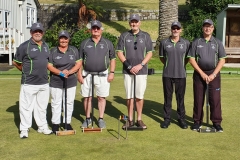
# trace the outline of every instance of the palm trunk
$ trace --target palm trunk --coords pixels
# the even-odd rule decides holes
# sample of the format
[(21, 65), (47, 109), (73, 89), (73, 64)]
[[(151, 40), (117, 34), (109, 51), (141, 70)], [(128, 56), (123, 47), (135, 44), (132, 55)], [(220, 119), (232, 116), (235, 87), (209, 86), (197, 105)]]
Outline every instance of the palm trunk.
[(158, 44), (163, 39), (169, 36), (170, 36), (171, 32), (171, 25), (173, 21), (178, 21), (178, 0), (159, 0), (159, 35), (157, 41)]

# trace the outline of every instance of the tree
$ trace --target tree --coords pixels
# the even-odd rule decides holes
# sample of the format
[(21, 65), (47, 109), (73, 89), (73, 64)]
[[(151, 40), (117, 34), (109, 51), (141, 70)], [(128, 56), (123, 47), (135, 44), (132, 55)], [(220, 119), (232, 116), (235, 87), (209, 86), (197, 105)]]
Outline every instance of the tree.
[(163, 39), (169, 36), (170, 36), (171, 32), (171, 23), (174, 21), (178, 21), (178, 0), (159, 0), (159, 35), (157, 41), (157, 45)]
[(94, 20), (101, 18), (106, 11), (100, 6), (94, 5), (96, 4), (95, 1), (97, 0), (64, 0), (66, 4), (67, 3), (78, 3), (79, 7), (79, 11), (78, 16), (79, 16), (78, 23), (78, 27), (81, 28), (85, 27), (89, 21)]
[[(201, 26), (204, 19), (212, 19), (214, 23), (215, 24), (216, 24), (217, 14), (225, 7), (230, 3), (233, 4), (238, 2), (235, 0), (210, 0), (212, 1), (206, 0), (200, 0), (202, 1), (196, 0), (187, 0), (186, 2), (186, 6), (187, 4), (189, 8), (189, 12), (190, 20), (185, 24), (184, 29), (184, 34), (183, 36), (191, 41), (195, 38), (198, 37), (200, 37), (202, 34)], [(216, 32), (216, 28), (214, 31), (214, 35)]]

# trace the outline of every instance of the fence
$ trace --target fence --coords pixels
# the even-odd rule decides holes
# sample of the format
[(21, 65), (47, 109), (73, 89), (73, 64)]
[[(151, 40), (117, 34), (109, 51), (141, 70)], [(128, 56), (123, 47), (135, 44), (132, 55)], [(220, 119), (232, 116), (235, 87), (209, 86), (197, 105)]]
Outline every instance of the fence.
[(8, 54), (9, 56), (9, 65), (12, 65), (12, 56), (13, 52), (15, 55), (17, 47), (24, 41), (24, 34), (22, 33), (20, 33), (20, 31), (14, 28), (0, 28), (0, 54)]

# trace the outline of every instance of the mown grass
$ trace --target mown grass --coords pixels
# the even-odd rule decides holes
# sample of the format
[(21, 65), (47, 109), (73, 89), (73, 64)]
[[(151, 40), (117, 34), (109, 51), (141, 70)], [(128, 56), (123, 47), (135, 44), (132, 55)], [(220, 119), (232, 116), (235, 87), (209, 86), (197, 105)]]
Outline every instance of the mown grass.
[[(0, 141), (0, 159), (57, 159), (80, 159), (87, 160), (92, 159), (119, 160), (123, 159), (132, 160), (142, 160), (151, 159), (155, 160), (164, 159), (211, 159), (215, 160), (224, 159), (239, 159), (240, 155), (239, 150), (240, 133), (239, 122), (239, 115), (240, 113), (238, 100), (240, 83), (239, 85), (240, 75), (222, 75), (222, 110), (223, 120), (222, 125), (224, 129), (224, 133), (219, 133), (207, 134), (194, 132), (189, 129), (183, 130), (178, 127), (176, 116), (176, 107), (175, 96), (173, 99), (172, 122), (168, 129), (161, 129), (159, 125), (163, 120), (163, 95), (161, 78), (161, 74), (148, 76), (148, 84), (145, 96), (145, 100), (143, 112), (143, 119), (149, 128), (144, 131), (128, 131), (128, 140), (124, 140), (125, 134), (124, 130), (120, 130), (120, 140), (117, 139), (118, 133), (118, 119), (120, 115), (127, 113), (125, 102), (125, 94), (123, 86), (123, 78), (121, 74), (116, 74), (114, 80), (111, 84), (111, 88), (110, 95), (107, 99), (107, 105), (104, 118), (107, 124), (107, 128), (101, 133), (82, 133), (79, 127), (85, 117), (83, 109), (82, 98), (79, 93), (80, 87), (78, 84), (75, 102), (75, 106), (72, 121), (73, 128), (77, 131), (77, 135), (60, 137), (53, 135), (47, 136), (36, 132), (37, 128), (34, 122), (29, 134), (29, 138), (24, 140), (20, 139), (18, 134), (19, 118), (18, 101), (20, 85), (20, 76), (14, 76), (8, 75), (0, 76), (0, 86), (1, 84), (0, 97), (1, 106), (0, 109), (1, 132)], [(192, 83), (192, 75), (188, 74), (185, 100), (186, 112), (186, 119), (188, 124), (192, 125), (192, 108), (193, 104)], [(48, 122), (51, 123), (51, 112), (49, 103), (48, 110)], [(98, 117), (98, 110), (95, 108), (95, 116)], [(96, 98), (94, 102), (96, 108)]]

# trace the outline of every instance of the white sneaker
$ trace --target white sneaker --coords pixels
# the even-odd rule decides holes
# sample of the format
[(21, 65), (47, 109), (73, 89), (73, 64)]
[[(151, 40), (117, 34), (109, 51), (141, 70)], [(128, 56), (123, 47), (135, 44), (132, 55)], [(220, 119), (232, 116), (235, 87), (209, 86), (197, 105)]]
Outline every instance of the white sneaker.
[(38, 129), (37, 133), (38, 131), (38, 133), (42, 133), (46, 135), (52, 134), (52, 130), (48, 129), (49, 128), (45, 128), (43, 129)]
[(24, 138), (28, 138), (28, 130), (22, 130), (20, 134), (20, 138), (23, 139)]

